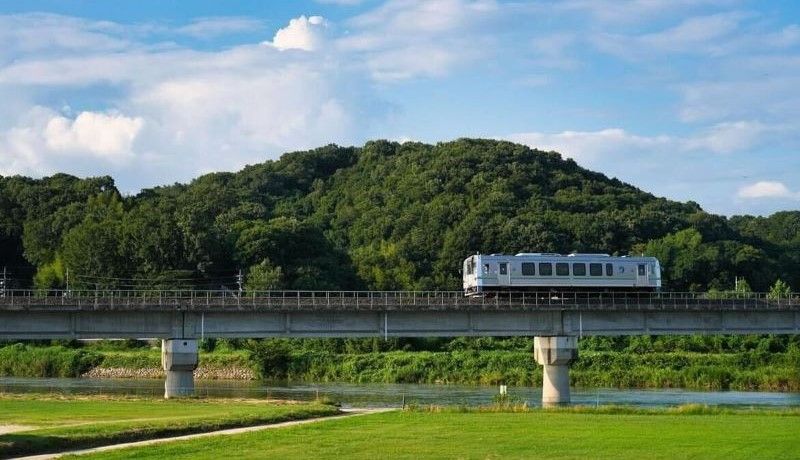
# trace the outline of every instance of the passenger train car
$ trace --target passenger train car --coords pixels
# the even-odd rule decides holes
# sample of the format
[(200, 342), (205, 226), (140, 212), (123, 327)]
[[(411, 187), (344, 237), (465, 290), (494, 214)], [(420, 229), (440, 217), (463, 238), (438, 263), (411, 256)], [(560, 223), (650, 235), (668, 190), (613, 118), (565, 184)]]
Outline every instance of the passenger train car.
[(520, 253), (515, 255), (496, 254), (486, 255), (479, 254), (466, 258), (463, 265), (463, 288), (466, 296), (483, 295), (487, 293), (535, 291), (653, 291), (661, 288), (661, 271), (659, 261), (653, 257), (610, 256), (606, 254), (575, 254), (563, 255), (551, 253)]

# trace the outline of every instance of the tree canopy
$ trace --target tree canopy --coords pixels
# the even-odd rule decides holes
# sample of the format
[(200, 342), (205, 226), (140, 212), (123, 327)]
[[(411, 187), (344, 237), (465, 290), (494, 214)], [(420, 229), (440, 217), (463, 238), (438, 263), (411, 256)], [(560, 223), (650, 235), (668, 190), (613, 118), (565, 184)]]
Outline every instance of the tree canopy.
[(210, 288), (233, 287), (238, 270), (244, 270), (247, 289), (459, 289), (461, 260), (474, 252), (593, 252), (654, 255), (661, 260), (666, 289), (732, 289), (736, 277), (744, 278), (754, 291), (767, 291), (779, 277), (788, 288), (800, 287), (800, 211), (780, 212), (768, 217), (738, 216), (727, 218), (706, 213), (695, 202), (681, 203), (654, 196), (618, 180), (582, 168), (554, 152), (546, 152), (499, 140), (462, 139), (433, 145), (410, 142), (369, 141), (362, 147), (327, 146), (303, 152), (289, 152), (277, 160), (249, 166), (238, 172), (207, 174), (187, 183), (146, 189), (134, 196), (120, 196), (111, 177), (79, 179), (62, 173), (46, 178), (0, 177), (0, 266), (10, 266), (16, 286), (59, 287), (65, 285), (68, 270), (72, 287), (192, 286)]

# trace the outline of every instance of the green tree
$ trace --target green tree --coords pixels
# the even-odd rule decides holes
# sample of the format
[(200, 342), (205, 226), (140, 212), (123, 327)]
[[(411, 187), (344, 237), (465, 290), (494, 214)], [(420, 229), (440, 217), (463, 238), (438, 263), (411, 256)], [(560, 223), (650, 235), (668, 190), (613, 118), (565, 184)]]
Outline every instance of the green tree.
[(77, 289), (94, 287), (107, 288), (120, 286), (119, 278), (129, 275), (129, 266), (121, 248), (123, 205), (117, 192), (105, 192), (89, 199), (85, 218), (80, 224), (72, 228), (64, 237), (60, 253), (65, 267), (69, 269), (75, 280), (74, 285)]
[(786, 299), (790, 297), (791, 293), (791, 289), (789, 285), (780, 279), (778, 279), (773, 285), (770, 289), (768, 294), (768, 298), (773, 299)]
[(245, 289), (249, 292), (271, 290), (279, 290), (285, 288), (283, 272), (280, 266), (273, 266), (267, 258), (260, 263), (250, 267), (246, 278)]
[(52, 289), (66, 288), (65, 279), (65, 268), (60, 256), (56, 255), (53, 261), (40, 266), (35, 275), (34, 280), (34, 285), (37, 290), (44, 291)]

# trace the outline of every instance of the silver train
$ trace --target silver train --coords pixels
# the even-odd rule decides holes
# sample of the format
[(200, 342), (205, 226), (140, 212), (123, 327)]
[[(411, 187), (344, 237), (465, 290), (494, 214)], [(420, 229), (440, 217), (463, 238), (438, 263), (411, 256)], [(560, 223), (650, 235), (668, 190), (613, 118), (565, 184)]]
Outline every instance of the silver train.
[(549, 291), (655, 291), (661, 288), (661, 268), (658, 260), (653, 257), (610, 256), (606, 254), (575, 254), (563, 255), (552, 253), (520, 253), (515, 255), (498, 254), (484, 255), (479, 254), (465, 258), (463, 266), (463, 287), (465, 295), (474, 296), (500, 292)]

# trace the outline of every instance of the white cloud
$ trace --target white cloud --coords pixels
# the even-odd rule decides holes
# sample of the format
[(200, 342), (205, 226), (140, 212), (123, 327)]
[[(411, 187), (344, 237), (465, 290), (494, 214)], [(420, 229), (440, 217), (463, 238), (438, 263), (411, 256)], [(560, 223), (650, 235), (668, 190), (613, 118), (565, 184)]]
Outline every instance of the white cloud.
[(758, 143), (764, 133), (776, 130), (756, 121), (738, 121), (736, 122), (727, 122), (717, 124), (708, 129), (704, 133), (691, 137), (685, 141), (684, 147), (691, 150), (705, 150), (717, 153), (727, 154), (737, 151), (742, 151), (750, 149)]
[(570, 49), (578, 42), (578, 38), (574, 33), (562, 32), (539, 35), (532, 40), (531, 47), (536, 57), (534, 63), (537, 67), (544, 68), (563, 69), (567, 70), (577, 68), (579, 64)]
[(800, 192), (791, 192), (786, 185), (781, 182), (773, 181), (760, 181), (743, 187), (738, 190), (737, 195), (739, 198), (750, 199), (771, 198), (787, 199), (800, 199)]
[(105, 21), (91, 21), (79, 18), (43, 13), (32, 13), (15, 15), (0, 15), (0, 41), (3, 45), (0, 49), (0, 58), (14, 59), (32, 53), (41, 53), (53, 56), (94, 51), (109, 51), (120, 50), (131, 46), (131, 41), (121, 34), (118, 25)]
[(757, 145), (765, 145), (765, 134), (790, 130), (789, 126), (770, 126), (757, 121), (736, 121), (717, 124), (693, 134), (682, 136), (672, 136), (664, 135), (646, 136), (634, 134), (619, 128), (611, 128), (595, 131), (565, 131), (558, 133), (529, 132), (512, 134), (503, 138), (544, 150), (555, 150), (586, 165), (606, 164), (613, 158), (623, 155), (634, 155), (644, 156), (666, 153), (702, 153), (725, 154), (750, 150)]
[(314, 66), (297, 64), (280, 68), (257, 71), (243, 69), (243, 74), (229, 73), (202, 73), (164, 80), (132, 94), (132, 102), (153, 119), (162, 138), (159, 143), (173, 142), (185, 148), (207, 149), (211, 147), (220, 152), (231, 150), (233, 155), (241, 155), (230, 144), (251, 152), (268, 147), (281, 148), (311, 147), (340, 139), (354, 126), (350, 111), (352, 103), (344, 90), (339, 94), (338, 81)]
[(352, 6), (357, 5), (363, 3), (364, 0), (314, 0), (318, 3), (323, 4), (331, 4), (343, 6)]
[(635, 35), (627, 35), (616, 33), (600, 33), (595, 35), (593, 41), (598, 49), (625, 59), (657, 59), (673, 53), (698, 54), (716, 56), (738, 52), (742, 46), (741, 25), (750, 15), (735, 11), (710, 15), (689, 17), (684, 19), (676, 25), (659, 31)]
[(797, 90), (800, 85), (800, 75), (793, 73), (792, 68), (799, 68), (798, 64), (779, 60), (766, 60), (774, 66), (763, 69), (761, 75), (751, 75), (741, 67), (745, 62), (738, 64), (736, 69), (730, 69), (738, 73), (739, 79), (732, 80), (691, 82), (681, 86), (681, 104), (678, 115), (682, 121), (691, 123), (734, 119), (744, 117), (757, 117), (761, 119), (790, 120), (800, 115), (800, 94)]
[(765, 37), (766, 44), (773, 47), (790, 47), (800, 44), (800, 25), (794, 24), (790, 24), (777, 32), (768, 34)]
[(60, 171), (77, 173), (96, 174), (103, 170), (128, 167), (136, 160), (133, 145), (145, 123), (140, 117), (129, 117), (116, 113), (82, 112), (72, 120), (46, 107), (35, 106), (19, 116), (15, 125), (0, 133), (0, 175), (22, 174), (38, 176)]
[(328, 26), (327, 20), (320, 16), (313, 16), (307, 17), (304, 15), (291, 20), (287, 26), (278, 30), (273, 38), (272, 42), (263, 42), (268, 45), (271, 45), (280, 50), (298, 49), (308, 51), (314, 51), (319, 49), (323, 46), (325, 39), (325, 31)]
[[(0, 174), (24, 174), (36, 176), (61, 171), (77, 174), (113, 174), (125, 190), (136, 191), (139, 187), (190, 179), (203, 171), (231, 170), (276, 157), (283, 152), (332, 143), (351, 144), (373, 121), (381, 120), (384, 107), (365, 82), (364, 70), (348, 64), (344, 56), (328, 53), (324, 60), (311, 53), (285, 53), (277, 46), (315, 48), (316, 44), (276, 33), (276, 46), (242, 45), (220, 50), (200, 51), (174, 44), (142, 46), (139, 42), (119, 49), (90, 49), (83, 53), (28, 52), (24, 57), (0, 66), (0, 96), (13, 105), (0, 107)], [(83, 99), (72, 96), (99, 88), (103, 90), (90, 108)], [(85, 106), (80, 114), (59, 113), (54, 107)], [(313, 17), (303, 19), (310, 28), (326, 27), (323, 19)], [(53, 100), (52, 94), (59, 95), (49, 107), (42, 107), (40, 100)], [(153, 32), (162, 37), (164, 30)]]
[(676, 26), (659, 32), (644, 35), (640, 37), (641, 44), (646, 48), (679, 51), (699, 51), (707, 46), (711, 46), (710, 50), (714, 50), (713, 41), (726, 37), (735, 32), (746, 15), (738, 12), (732, 12), (713, 15), (687, 18)]
[(128, 117), (118, 114), (108, 114), (84, 111), (73, 120), (60, 116), (51, 118), (44, 129), (44, 137), (47, 147), (54, 151), (71, 152), (89, 152), (97, 156), (112, 159), (130, 156), (132, 144), (144, 125), (143, 119), (139, 117)]
[(253, 19), (246, 17), (207, 17), (193, 20), (190, 24), (180, 27), (175, 31), (178, 33), (201, 39), (208, 39), (217, 37), (223, 35), (250, 32), (254, 32), (263, 29), (264, 25), (263, 21)]
[(605, 23), (638, 23), (678, 12), (686, 12), (693, 9), (711, 6), (724, 6), (739, 3), (739, 0), (565, 0), (555, 4), (553, 9), (571, 12), (580, 12), (588, 14), (598, 21)]
[(634, 152), (645, 153), (668, 146), (674, 145), (674, 140), (667, 136), (657, 136), (651, 137), (635, 135), (617, 127), (596, 131), (565, 131), (553, 134), (534, 132), (513, 134), (505, 137), (506, 139), (543, 150), (554, 150), (585, 165), (602, 160), (607, 160), (608, 156), (622, 155)]
[(496, 18), (501, 9), (495, 1), (489, 0), (389, 0), (379, 7), (355, 17), (347, 22), (351, 29), (348, 35), (337, 40), (338, 49), (344, 53), (356, 55), (364, 61), (375, 79), (386, 81), (402, 80), (417, 77), (442, 77), (458, 66), (473, 61), (492, 52), (493, 35), (482, 28), (483, 24)]

